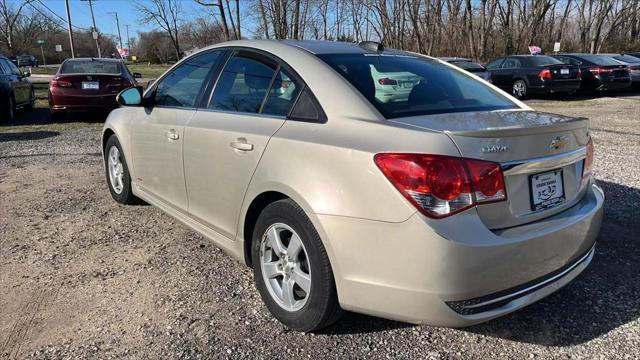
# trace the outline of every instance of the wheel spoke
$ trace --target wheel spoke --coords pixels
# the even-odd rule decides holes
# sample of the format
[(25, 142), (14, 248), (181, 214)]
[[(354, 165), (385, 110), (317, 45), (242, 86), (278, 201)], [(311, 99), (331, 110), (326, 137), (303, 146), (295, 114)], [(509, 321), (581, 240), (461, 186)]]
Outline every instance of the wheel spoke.
[(278, 262), (274, 261), (272, 262), (264, 263), (263, 266), (263, 271), (265, 275), (268, 279), (271, 279), (276, 277), (279, 275), (281, 275), (277, 268), (277, 263)]
[(277, 231), (276, 227), (271, 227), (267, 233), (268, 243), (274, 251), (279, 258), (282, 254), (286, 252), (286, 250), (283, 245), (281, 241), (279, 232)]
[(293, 307), (295, 302), (294, 293), (293, 291), (294, 283), (292, 279), (287, 279), (282, 281), (282, 299), (285, 304), (290, 307)]
[(302, 272), (302, 270), (297, 267), (296, 267), (292, 273), (291, 276), (291, 280), (296, 284), (303, 290), (308, 294), (309, 294), (311, 287), (311, 279), (309, 275)]
[(300, 252), (302, 248), (302, 244), (301, 240), (297, 234), (293, 233), (288, 246), (287, 251), (287, 255), (290, 259), (294, 259), (297, 257)]

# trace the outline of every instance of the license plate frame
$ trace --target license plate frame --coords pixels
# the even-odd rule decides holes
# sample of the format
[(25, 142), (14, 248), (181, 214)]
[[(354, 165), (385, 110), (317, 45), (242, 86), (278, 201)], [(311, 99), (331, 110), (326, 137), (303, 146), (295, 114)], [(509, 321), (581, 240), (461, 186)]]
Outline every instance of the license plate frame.
[[(559, 168), (539, 173), (533, 174), (529, 176), (529, 182), (530, 202), (531, 210), (535, 212), (552, 208), (558, 206), (566, 201), (566, 197), (564, 185), (563, 169)], [(542, 189), (545, 185), (547, 189)], [(540, 188), (541, 190), (536, 190), (536, 188)]]
[(567, 68), (564, 68), (560, 69), (560, 74), (563, 75), (568, 75), (570, 74), (570, 70)]
[(82, 84), (82, 90), (99, 90), (99, 82), (95, 81), (83, 81)]

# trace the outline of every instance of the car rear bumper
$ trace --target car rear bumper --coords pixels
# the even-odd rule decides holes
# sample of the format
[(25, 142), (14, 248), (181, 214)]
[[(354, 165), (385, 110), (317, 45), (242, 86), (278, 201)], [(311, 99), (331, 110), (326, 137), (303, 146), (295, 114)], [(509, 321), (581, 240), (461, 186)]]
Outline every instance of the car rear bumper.
[(541, 86), (537, 87), (531, 87), (532, 93), (553, 93), (572, 92), (576, 91), (580, 88), (581, 84), (581, 80), (579, 78), (574, 80), (554, 80), (546, 82)]
[(631, 85), (631, 78), (613, 78), (611, 79), (604, 79), (600, 80), (595, 90), (602, 91), (617, 90), (626, 88)]
[[(428, 219), (417, 213), (403, 223), (389, 223), (323, 215), (316, 215), (332, 261), (341, 307), (349, 310), (401, 321), (455, 327), (471, 325), (504, 315), (534, 302), (554, 292), (577, 276), (590, 263), (602, 218), (603, 192), (593, 183), (581, 201), (566, 211), (533, 223), (501, 230), (489, 230), (480, 220), (474, 208), (451, 217), (439, 220)], [(478, 304), (483, 308), (470, 311)]]
[(84, 95), (61, 95), (55, 94), (50, 97), (49, 103), (51, 112), (85, 111), (96, 110), (107, 110), (119, 107), (116, 98), (117, 94)]

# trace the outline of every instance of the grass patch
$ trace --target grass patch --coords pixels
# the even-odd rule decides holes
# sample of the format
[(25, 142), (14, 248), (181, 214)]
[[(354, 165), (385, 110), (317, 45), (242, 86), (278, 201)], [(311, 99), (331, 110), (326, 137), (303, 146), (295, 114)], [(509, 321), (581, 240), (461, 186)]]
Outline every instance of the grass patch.
[[(131, 63), (126, 65), (132, 73), (135, 72), (141, 73), (143, 78), (157, 78), (167, 70), (171, 65), (167, 64), (160, 64), (138, 63)], [(54, 75), (57, 71), (59, 67), (41, 67), (35, 68), (35, 67), (31, 69), (32, 74)]]

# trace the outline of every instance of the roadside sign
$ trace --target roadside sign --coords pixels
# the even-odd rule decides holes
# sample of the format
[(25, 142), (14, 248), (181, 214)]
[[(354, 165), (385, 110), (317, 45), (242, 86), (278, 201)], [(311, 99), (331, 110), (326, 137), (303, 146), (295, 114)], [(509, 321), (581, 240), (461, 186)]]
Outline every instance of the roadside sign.
[(55, 51), (58, 52), (62, 52), (62, 45), (58, 44), (59, 45), (55, 45)]
[(131, 56), (132, 61), (134, 61), (134, 63), (137, 59), (137, 56), (133, 55), (134, 56)]
[(129, 49), (127, 48), (120, 48), (116, 47), (117, 50), (120, 56), (124, 58), (129, 56)]
[(554, 50), (552, 50), (556, 53), (558, 53), (560, 51), (560, 47), (561, 43), (559, 42), (555, 42), (554, 45)]
[(531, 55), (541, 54), (542, 53), (542, 49), (540, 47), (531, 45), (531, 46), (528, 47), (529, 50)]
[(37, 46), (41, 46), (45, 44), (46, 43), (45, 40), (38, 40), (35, 42), (39, 45)]

